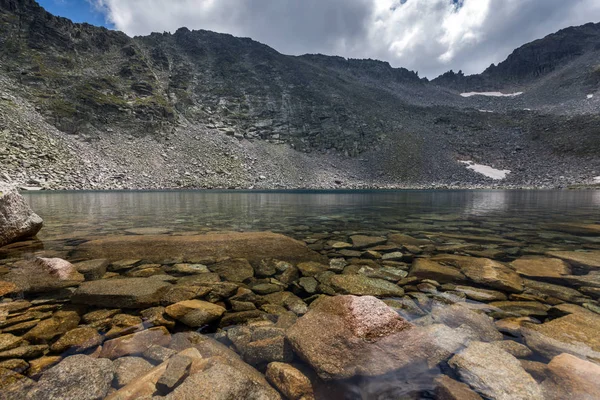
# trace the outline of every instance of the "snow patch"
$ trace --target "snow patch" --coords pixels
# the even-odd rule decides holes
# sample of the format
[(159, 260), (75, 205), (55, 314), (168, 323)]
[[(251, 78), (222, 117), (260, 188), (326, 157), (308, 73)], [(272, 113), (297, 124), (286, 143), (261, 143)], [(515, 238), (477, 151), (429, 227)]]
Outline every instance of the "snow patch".
[(480, 164), (477, 164), (471, 161), (459, 161), (462, 163), (467, 165), (467, 169), (469, 169), (481, 174), (492, 179), (501, 180), (506, 178), (507, 174), (512, 172), (509, 170), (499, 170), (492, 167)]
[(495, 111), (481, 109), (477, 111), (480, 111), (478, 112), (487, 113), (492, 113)]
[(523, 94), (523, 92), (519, 92), (507, 94), (504, 94), (500, 92), (469, 92), (465, 93), (461, 93), (461, 96), (466, 98), (474, 96), (478, 96), (497, 97), (515, 97)]
[(595, 96), (592, 94), (588, 94), (587, 97), (587, 99), (591, 99)]
[(600, 184), (600, 176), (593, 178), (594, 183)]

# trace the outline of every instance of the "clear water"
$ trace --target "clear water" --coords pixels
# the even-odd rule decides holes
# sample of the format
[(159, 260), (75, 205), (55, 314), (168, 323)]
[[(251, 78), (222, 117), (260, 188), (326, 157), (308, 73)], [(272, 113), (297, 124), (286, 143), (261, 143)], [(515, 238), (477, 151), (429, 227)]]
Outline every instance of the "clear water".
[[(40, 241), (0, 250), (0, 263), (10, 265), (14, 261), (32, 254), (69, 258), (72, 250), (79, 244), (97, 237), (131, 235), (128, 230), (140, 228), (155, 228), (157, 233), (169, 235), (196, 234), (225, 231), (270, 231), (284, 234), (305, 242), (312, 248), (331, 258), (340, 257), (339, 252), (331, 248), (332, 242), (351, 242), (350, 235), (387, 236), (400, 233), (432, 241), (425, 253), (413, 257), (440, 254), (457, 254), (491, 258), (507, 264), (521, 256), (544, 256), (547, 251), (600, 251), (600, 234), (592, 229), (577, 229), (582, 226), (600, 227), (600, 191), (342, 191), (336, 192), (273, 191), (267, 192), (239, 191), (89, 192), (38, 192), (24, 194), (32, 207), (46, 222), (38, 237)], [(460, 380), (456, 372), (445, 365), (432, 369), (419, 368), (377, 378), (357, 378), (336, 384), (323, 384), (321, 398), (436, 398), (434, 378), (443, 373)], [(597, 269), (577, 265), (572, 274), (583, 275), (594, 273)], [(598, 313), (597, 299), (588, 293), (586, 308)], [(547, 308), (568, 302), (551, 300), (513, 298), (542, 302)], [(559, 316), (551, 314), (532, 317), (538, 323), (543, 323)], [(535, 352), (525, 359), (548, 363), (548, 359)], [(203, 331), (227, 343), (215, 328)], [(554, 280), (553, 283), (574, 289), (579, 286)], [(522, 341), (521, 337), (504, 334), (506, 340)], [(404, 259), (406, 270), (410, 271), (411, 259)], [(406, 291), (420, 291), (412, 285)], [(507, 316), (495, 314), (496, 321)], [(300, 294), (309, 302), (312, 296)], [(373, 257), (364, 255), (365, 260)]]

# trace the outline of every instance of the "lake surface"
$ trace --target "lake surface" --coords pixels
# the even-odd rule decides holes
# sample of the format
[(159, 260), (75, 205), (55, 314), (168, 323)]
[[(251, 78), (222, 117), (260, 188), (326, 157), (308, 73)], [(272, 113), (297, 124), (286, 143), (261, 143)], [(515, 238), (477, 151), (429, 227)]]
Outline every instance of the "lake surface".
[[(60, 294), (27, 289), (0, 304), (0, 329), (9, 330), (35, 309), (21, 310), (2, 316), (2, 305), (25, 300), (34, 308), (44, 304), (55, 313), (73, 306), (70, 299), (74, 292), (81, 326), (95, 326), (105, 341), (161, 324), (147, 318), (142, 306), (129, 308), (82, 298), (78, 291), (92, 280), (135, 278), (166, 282), (173, 291), (171, 299), (155, 304), (168, 307), (180, 300), (201, 299), (227, 310), (217, 318), (198, 325), (170, 310), (166, 316), (171, 334), (197, 331), (229, 347), (264, 374), (272, 361), (291, 362), (308, 376), (316, 398), (366, 399), (443, 398), (452, 388), (465, 396), (473, 390), (487, 398), (499, 398), (508, 389), (508, 398), (542, 398), (557, 390), (553, 383), (559, 378), (551, 367), (561, 362), (598, 366), (600, 355), (600, 191), (431, 191), (268, 191), (38, 192), (23, 195), (46, 223), (36, 239), (0, 249), (0, 280), (27, 268), (18, 262), (33, 256), (58, 257), (76, 264), (91, 259), (108, 259), (101, 274), (72, 285)], [(381, 299), (414, 328), (410, 341), (399, 328), (384, 355), (355, 359), (339, 370), (327, 370), (343, 361), (317, 359), (305, 350), (313, 345), (298, 324), (310, 308), (319, 309), (323, 297), (337, 294), (373, 295)], [(127, 328), (108, 318), (105, 325), (89, 323), (89, 313), (107, 309), (117, 309), (133, 322)], [(33, 357), (21, 357), (27, 362), (36, 357), (57, 356), (51, 347), (66, 332), (60, 332), (48, 339), (31, 339), (31, 343), (51, 346)], [(364, 337), (348, 348), (349, 354), (365, 354), (376, 339)], [(262, 343), (267, 328), (289, 337), (279, 345)], [(324, 346), (321, 357), (336, 357), (328, 354), (328, 331), (315, 328), (314, 336)], [(404, 347), (421, 333), (436, 356), (421, 347)], [(342, 326), (360, 321), (362, 310), (347, 321), (331, 319)], [(289, 236), (299, 243), (279, 236), (252, 236), (251, 232), (268, 232)], [(499, 358), (508, 370), (499, 372), (492, 366)], [(412, 360), (396, 356), (402, 352), (421, 354)], [(261, 259), (271, 254), (288, 263)], [(229, 257), (248, 259), (234, 266)], [(190, 287), (207, 289), (189, 296)], [(56, 317), (33, 315), (25, 321)], [(354, 336), (364, 331), (345, 326)], [(13, 331), (28, 338), (27, 328)], [(473, 366), (474, 358), (490, 368)], [(89, 347), (80, 351), (89, 355), (97, 349)], [(573, 355), (576, 361), (559, 357), (564, 354)], [(121, 388), (113, 382), (111, 391)]]

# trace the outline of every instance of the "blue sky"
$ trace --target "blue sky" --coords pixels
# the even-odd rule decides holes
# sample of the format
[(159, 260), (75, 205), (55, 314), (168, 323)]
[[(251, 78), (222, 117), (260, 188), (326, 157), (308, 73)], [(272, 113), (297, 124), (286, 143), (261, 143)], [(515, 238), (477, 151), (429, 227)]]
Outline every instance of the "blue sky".
[(85, 22), (99, 26), (105, 26), (109, 28), (113, 28), (112, 24), (108, 23), (107, 22), (104, 15), (95, 9), (95, 8), (91, 3), (86, 0), (37, 0), (39, 4), (52, 14), (68, 18), (75, 22)]

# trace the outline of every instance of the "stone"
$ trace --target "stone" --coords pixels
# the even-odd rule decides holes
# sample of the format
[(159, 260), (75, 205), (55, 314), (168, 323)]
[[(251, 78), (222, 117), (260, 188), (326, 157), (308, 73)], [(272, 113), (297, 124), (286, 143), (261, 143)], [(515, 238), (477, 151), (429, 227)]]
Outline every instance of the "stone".
[(254, 264), (266, 259), (275, 259), (295, 263), (308, 261), (327, 262), (327, 258), (309, 249), (304, 243), (282, 235), (269, 232), (251, 232), (245, 233), (231, 232), (192, 236), (178, 236), (158, 235), (106, 237), (89, 241), (78, 246), (74, 251), (73, 258), (89, 259), (106, 258), (112, 261), (116, 260), (141, 258), (154, 263), (162, 263), (169, 260), (180, 258), (183, 253), (188, 260), (203, 257), (220, 257), (243, 258)]
[(418, 278), (419, 279), (432, 279), (442, 283), (467, 283), (467, 277), (455, 268), (450, 266), (446, 266), (432, 260), (423, 258), (415, 259), (410, 270), (409, 276)]
[(432, 260), (438, 262), (453, 266), (457, 268), (470, 280), (478, 284), (490, 287), (498, 290), (519, 293), (523, 291), (523, 287), (522, 280), (516, 272), (504, 265), (496, 261), (484, 258), (480, 258), (452, 255), (439, 255), (432, 258)]
[(567, 315), (538, 325), (530, 324), (525, 324), (521, 329), (526, 345), (531, 349), (549, 359), (551, 359), (563, 353), (567, 353), (584, 359), (588, 359), (596, 362), (600, 362), (600, 337), (599, 333), (600, 321), (600, 315), (589, 312), (582, 312)]
[(116, 314), (111, 321), (111, 327), (109, 331), (105, 335), (105, 339), (111, 339), (120, 336), (132, 333), (143, 329), (142, 320), (140, 317), (135, 316), (127, 314)]
[(22, 344), (23, 340), (22, 338), (15, 336), (11, 334), (0, 334), (0, 352), (13, 349), (20, 346)]
[(67, 287), (76, 286), (84, 280), (84, 276), (77, 272), (74, 266), (70, 263), (64, 260), (56, 258), (52, 259), (41, 258), (37, 258), (32, 260), (25, 260), (15, 263), (11, 271), (3, 276), (3, 279), (16, 285), (19, 291), (27, 293), (41, 293), (59, 290)]
[(76, 355), (67, 358), (47, 371), (43, 373), (35, 388), (29, 394), (29, 398), (37, 400), (48, 399), (64, 399), (95, 400), (105, 398), (109, 392), (113, 378), (114, 368), (111, 361), (104, 359), (98, 359), (83, 355)]
[[(219, 360), (215, 360), (206, 369), (189, 377), (171, 393), (166, 396), (166, 400), (190, 400), (202, 398), (214, 400), (243, 399), (280, 400), (281, 396), (265, 381), (264, 383), (256, 380), (254, 376), (227, 363)], [(199, 397), (199, 393), (204, 394)]]
[(253, 285), (252, 287), (252, 291), (260, 295), (265, 295), (277, 292), (279, 292), (283, 291), (284, 287), (281, 285), (276, 284), (272, 283), (260, 283), (262, 284)]
[(0, 247), (4, 246), (22, 239), (33, 237), (39, 232), (43, 225), (43, 220), (36, 214), (31, 209), (23, 197), (18, 192), (15, 188), (4, 183), (0, 182)]
[(421, 246), (428, 245), (432, 243), (429, 239), (417, 239), (411, 236), (403, 234), (393, 234), (388, 237), (390, 242), (396, 243), (400, 245), (407, 246), (407, 245), (414, 246)]
[(544, 400), (542, 390), (532, 376), (527, 373), (516, 358), (498, 347), (488, 343), (480, 342), (472, 342), (468, 347), (450, 359), (449, 365), (455, 369), (462, 380), (477, 392), (488, 398), (500, 400)]
[(506, 313), (523, 316), (546, 316), (548, 311), (550, 307), (539, 302), (535, 301), (503, 301), (499, 302), (491, 302), (489, 306), (497, 308), (501, 310)]
[(543, 382), (547, 378), (548, 372), (547, 364), (535, 361), (520, 359), (521, 366), (539, 383)]
[(115, 371), (114, 378), (114, 383), (115, 387), (120, 388), (128, 384), (138, 378), (146, 374), (153, 369), (153, 365), (144, 359), (139, 357), (122, 357), (113, 361)]
[(48, 345), (26, 345), (22, 346), (0, 352), (0, 360), (9, 359), (31, 359), (39, 357), (43, 355), (48, 349)]
[(0, 368), (0, 399), (23, 399), (27, 398), (25, 394), (26, 392), (26, 388), (33, 386), (34, 382), (22, 375), (12, 370), (4, 368)]
[(153, 345), (168, 346), (171, 338), (167, 329), (163, 327), (155, 327), (129, 335), (106, 341), (103, 345), (99, 357), (104, 358), (114, 359), (125, 356), (142, 354)]
[(395, 284), (381, 279), (371, 278), (361, 275), (347, 274), (331, 276), (331, 285), (336, 292), (342, 294), (349, 294), (363, 296), (390, 297), (400, 297), (404, 295), (404, 290)]
[(105, 259), (98, 259), (94, 260), (90, 260), (74, 264), (74, 266), (79, 273), (83, 274), (85, 280), (89, 281), (101, 279), (107, 271), (107, 268), (109, 264), (109, 260)]
[(127, 278), (125, 279), (115, 279), (91, 281), (82, 283), (73, 295), (71, 301), (76, 304), (85, 304), (99, 307), (118, 308), (147, 308), (153, 306), (159, 305), (163, 294), (171, 285), (156, 279), (146, 278)]
[(304, 277), (299, 280), (298, 284), (306, 293), (310, 294), (314, 294), (317, 290), (318, 282), (315, 278), (311, 277)]
[(290, 292), (278, 292), (263, 296), (263, 300), (270, 304), (282, 306), (298, 315), (304, 315), (308, 310), (306, 303), (302, 299)]
[(311, 381), (306, 375), (293, 365), (279, 362), (273, 362), (267, 365), (266, 376), (267, 380), (289, 400), (315, 400), (314, 390)]
[(466, 327), (474, 333), (482, 341), (486, 341), (490, 342), (495, 341), (502, 340), (503, 336), (496, 328), (494, 324), (493, 319), (484, 314), (473, 311), (466, 307), (460, 304), (454, 304), (452, 305), (439, 305), (434, 307), (431, 312), (431, 317), (434, 322), (441, 323), (453, 328), (458, 328), (462, 326)]
[(600, 392), (600, 365), (586, 361), (568, 354), (562, 354), (553, 358), (547, 367), (547, 379), (543, 381), (542, 388), (547, 400), (573, 399), (590, 400), (597, 399)]
[(78, 326), (80, 319), (79, 315), (73, 311), (57, 311), (51, 317), (40, 322), (23, 336), (24, 339), (35, 343), (44, 343), (53, 340), (54, 338), (63, 334), (70, 330), (74, 329)]
[(178, 285), (171, 287), (166, 290), (162, 297), (161, 302), (164, 305), (168, 305), (183, 301), (197, 299), (205, 296), (212, 290), (208, 287), (195, 286), (187, 285)]
[(51, 347), (51, 351), (58, 353), (68, 352), (79, 353), (85, 350), (96, 347), (102, 344), (103, 338), (96, 329), (89, 327), (79, 327), (67, 332), (56, 341)]
[(581, 266), (591, 268), (600, 268), (600, 250), (595, 251), (553, 251), (546, 253), (549, 256), (559, 258), (564, 260), (575, 266)]
[(525, 358), (529, 357), (534, 354), (531, 349), (524, 345), (515, 341), (511, 340), (501, 340), (499, 341), (490, 343), (507, 352), (517, 358)]
[(591, 224), (569, 223), (552, 223), (546, 224), (544, 226), (545, 229), (554, 230), (560, 232), (564, 232), (576, 235), (589, 235), (596, 236), (600, 235), (600, 224)]
[(234, 325), (239, 325), (248, 323), (249, 321), (260, 320), (265, 320), (266, 313), (260, 310), (252, 310), (250, 311), (246, 311), (230, 313), (229, 312), (224, 315), (221, 320), (219, 326), (223, 328)]
[(401, 260), (404, 256), (404, 254), (400, 252), (397, 251), (397, 252), (386, 253), (382, 255), (382, 260), (385, 261), (397, 261)]
[(29, 361), (29, 365), (28, 374), (31, 377), (35, 377), (49, 369), (63, 360), (63, 356), (48, 356), (44, 357)]
[(165, 361), (177, 353), (176, 351), (162, 346), (156, 345), (152, 345), (143, 353), (143, 357), (148, 360), (156, 364), (161, 363)]
[(11, 282), (8, 282), (0, 280), (0, 297), (2, 297), (17, 293), (20, 291), (17, 285)]
[(171, 305), (166, 308), (165, 311), (169, 316), (191, 327), (196, 328), (201, 327), (218, 319), (225, 313), (226, 309), (218, 305), (199, 300), (188, 300)]
[(374, 246), (381, 245), (387, 243), (387, 238), (383, 237), (377, 237), (361, 235), (355, 235), (350, 237), (353, 247), (357, 249), (361, 249)]
[(167, 367), (157, 382), (156, 386), (158, 391), (164, 395), (166, 395), (172, 391), (183, 382), (190, 372), (190, 368), (193, 360), (189, 357), (175, 355), (167, 363)]
[(425, 357), (427, 342), (425, 334), (403, 319), (383, 302), (371, 296), (337, 296), (323, 298), (292, 326), (286, 333), (288, 339), (297, 354), (310, 365), (322, 379), (344, 379), (359, 375), (372, 376), (381, 375), (407, 366)]
[(10, 359), (8, 360), (0, 361), (0, 369), (8, 369), (16, 372), (20, 374), (25, 372), (29, 368), (29, 364), (27, 361), (19, 359)]
[(525, 289), (524, 294), (539, 296), (546, 299), (551, 298), (557, 299), (573, 303), (583, 303), (586, 299), (579, 291), (565, 286), (547, 283), (534, 280), (524, 279), (524, 283)]
[(218, 273), (221, 279), (230, 282), (242, 282), (253, 277), (254, 275), (254, 269), (246, 259), (240, 258), (242, 259), (231, 259), (223, 261), (209, 267), (211, 272)]
[(176, 324), (174, 320), (169, 317), (166, 313), (165, 307), (153, 307), (142, 311), (141, 310), (140, 315), (144, 324), (149, 327), (156, 326), (163, 326), (169, 329), (173, 329)]
[(534, 257), (528, 256), (517, 259), (510, 264), (519, 275), (535, 278), (560, 278), (566, 275), (571, 275), (571, 269), (568, 264), (561, 260), (556, 258), (540, 257)]
[(127, 233), (135, 235), (163, 235), (168, 234), (172, 232), (170, 229), (166, 228), (142, 227), (144, 228), (133, 228), (125, 230)]
[(501, 292), (497, 291), (490, 290), (477, 288), (466, 286), (456, 285), (458, 286), (454, 286), (452, 290), (463, 293), (467, 296), (466, 297), (472, 300), (484, 302), (499, 301), (505, 301), (507, 298), (505, 294)]
[(324, 272), (328, 270), (328, 265), (316, 262), (305, 262), (297, 265), (298, 270), (301, 272), (302, 276), (307, 277), (313, 277)]
[(434, 380), (435, 386), (436, 384), (435, 395), (437, 400), (482, 400), (481, 396), (469, 388), (469, 386), (461, 382), (459, 382), (445, 375), (441, 375)]
[(181, 264), (176, 264), (172, 266), (165, 269), (166, 272), (186, 275), (192, 275), (206, 273), (210, 272), (207, 266), (203, 264), (197, 264), (179, 263)]

